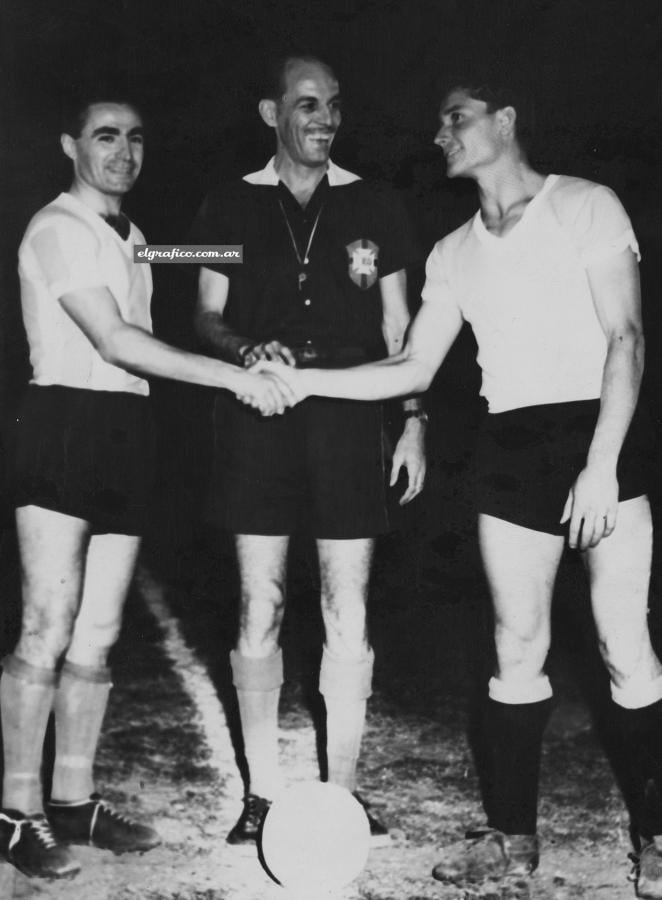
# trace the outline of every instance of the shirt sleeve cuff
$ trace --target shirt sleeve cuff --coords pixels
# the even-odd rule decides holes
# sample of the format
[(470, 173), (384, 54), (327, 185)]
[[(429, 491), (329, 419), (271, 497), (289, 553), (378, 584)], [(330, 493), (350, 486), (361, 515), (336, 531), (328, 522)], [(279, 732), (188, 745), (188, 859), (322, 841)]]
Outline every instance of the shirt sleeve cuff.
[(637, 262), (641, 260), (641, 255), (637, 239), (632, 229), (628, 229), (616, 238), (608, 243), (588, 248), (582, 253), (582, 260), (586, 267), (618, 254), (629, 247), (637, 258)]

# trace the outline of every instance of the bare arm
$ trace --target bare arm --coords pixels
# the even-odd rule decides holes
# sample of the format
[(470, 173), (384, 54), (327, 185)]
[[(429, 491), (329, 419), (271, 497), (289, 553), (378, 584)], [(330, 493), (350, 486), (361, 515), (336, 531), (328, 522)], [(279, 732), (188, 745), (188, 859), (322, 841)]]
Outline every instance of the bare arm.
[(570, 519), (569, 541), (571, 546), (578, 546), (582, 549), (595, 545), (615, 529), (618, 504), (618, 487), (616, 469), (620, 452), (637, 402), (644, 365), (644, 341), (641, 318), (639, 276), (635, 255), (628, 249), (593, 266), (587, 271), (596, 312), (607, 340), (607, 354), (603, 372), (599, 416), (589, 450), (586, 465), (570, 493), (562, 521)]
[(99, 287), (68, 293), (59, 298), (63, 308), (83, 332), (106, 362), (141, 375), (172, 379), (211, 387), (222, 388), (251, 397), (254, 405), (263, 410), (282, 412), (285, 405), (276, 383), (259, 384), (245, 371), (229, 364), (175, 348), (157, 339), (147, 331), (125, 322), (114, 297), (106, 287)]
[(194, 322), (196, 332), (204, 347), (209, 350), (216, 356), (239, 365), (243, 365), (241, 349), (250, 346), (252, 342), (249, 338), (238, 335), (224, 322), (223, 317), (229, 289), (229, 279), (224, 275), (202, 266), (199, 273), (197, 302)]
[(379, 400), (425, 392), (462, 327), (462, 317), (458, 307), (450, 301), (425, 302), (412, 322), (405, 348), (395, 355), (378, 361), (347, 369), (331, 370), (306, 369), (291, 371), (285, 367), (262, 363), (258, 365), (258, 370), (278, 372), (279, 377), (286, 379), (300, 398), (313, 395), (363, 400)]
[(403, 269), (379, 280), (382, 299), (382, 332), (389, 356), (394, 356), (404, 348), (406, 333), (410, 320), (406, 298), (406, 274)]
[(644, 340), (641, 316), (639, 273), (634, 254), (628, 249), (616, 258), (590, 270), (588, 274), (597, 314), (608, 342), (608, 351), (603, 373), (600, 412), (588, 457), (589, 464), (605, 464), (614, 469), (637, 402), (644, 368)]
[[(401, 270), (380, 280), (383, 314), (382, 331), (389, 356), (394, 356), (401, 352), (404, 347), (407, 336), (407, 330), (411, 322), (407, 300), (407, 278), (405, 270)], [(403, 410), (417, 409), (422, 406), (417, 396), (403, 400)]]
[(195, 321), (196, 332), (206, 348), (216, 356), (240, 366), (249, 365), (260, 359), (267, 359), (284, 362), (290, 365), (295, 365), (294, 357), (289, 349), (277, 341), (257, 342), (250, 337), (238, 335), (223, 319), (229, 288), (229, 280), (226, 276), (205, 267), (201, 267), (199, 277)]
[[(390, 481), (392, 486), (397, 482), (401, 469), (407, 469), (408, 485), (400, 500), (401, 505), (406, 504), (421, 492), (424, 485), (426, 470), (425, 443), (425, 432), (426, 428), (424, 420), (415, 416), (405, 417), (403, 432), (394, 450)], [(382, 331), (389, 356), (395, 356), (403, 350), (410, 320), (406, 291), (407, 286), (406, 273), (404, 269), (380, 279), (383, 317), (382, 322)], [(418, 397), (406, 397), (403, 402), (404, 412), (420, 409), (422, 405)]]

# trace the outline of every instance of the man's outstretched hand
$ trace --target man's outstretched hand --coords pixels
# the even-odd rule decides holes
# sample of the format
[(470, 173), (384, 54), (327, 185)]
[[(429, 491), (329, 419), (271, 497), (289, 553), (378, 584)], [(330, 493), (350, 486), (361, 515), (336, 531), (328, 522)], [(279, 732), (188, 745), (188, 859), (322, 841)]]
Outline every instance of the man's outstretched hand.
[(305, 399), (308, 395), (305, 389), (303, 372), (288, 364), (266, 360), (260, 360), (250, 367), (248, 373), (257, 377), (270, 378), (287, 398), (287, 406), (293, 406)]
[(235, 395), (242, 403), (258, 410), (263, 416), (279, 415), (284, 413), (286, 409), (295, 405), (300, 399), (285, 380), (279, 378), (277, 374), (266, 370), (260, 371), (258, 367), (263, 366), (272, 366), (285, 369), (290, 368), (283, 363), (259, 363), (253, 368), (242, 373), (240, 386)]

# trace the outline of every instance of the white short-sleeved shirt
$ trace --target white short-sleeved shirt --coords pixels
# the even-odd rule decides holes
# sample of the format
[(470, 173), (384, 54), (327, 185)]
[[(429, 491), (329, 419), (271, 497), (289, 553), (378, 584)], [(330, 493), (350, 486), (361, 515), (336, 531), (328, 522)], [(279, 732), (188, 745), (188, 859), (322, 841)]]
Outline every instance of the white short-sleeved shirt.
[(30, 383), (41, 385), (56, 384), (93, 390), (116, 391), (147, 395), (150, 389), (146, 380), (104, 361), (87, 337), (66, 312), (59, 301), (64, 294), (88, 288), (105, 287), (111, 292), (125, 321), (150, 332), (152, 328), (150, 310), (152, 283), (150, 265), (133, 263), (133, 244), (146, 242), (143, 235), (132, 222), (129, 238), (125, 241), (95, 212), (71, 194), (63, 193), (34, 216), (28, 226), (19, 250), (22, 312), (28, 339), (33, 376)]
[(629, 248), (639, 256), (637, 243), (629, 218), (613, 191), (601, 185), (573, 177), (548, 175), (540, 192), (530, 201), (520, 221), (505, 236), (497, 237), (487, 230), (478, 211), (474, 217), (435, 245), (427, 261), (423, 302), (454, 304), (472, 327), (478, 344), (478, 361), (482, 370), (482, 391), (492, 413), (532, 405), (599, 398), (608, 343), (596, 314), (586, 270), (594, 262)]

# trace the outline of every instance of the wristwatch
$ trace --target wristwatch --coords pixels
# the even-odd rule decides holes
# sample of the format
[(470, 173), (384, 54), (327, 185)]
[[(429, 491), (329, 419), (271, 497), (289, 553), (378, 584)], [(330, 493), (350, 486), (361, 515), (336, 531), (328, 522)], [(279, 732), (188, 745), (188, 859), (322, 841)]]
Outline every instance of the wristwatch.
[(423, 409), (419, 407), (420, 408), (405, 410), (403, 416), (404, 420), (411, 418), (415, 418), (427, 425), (429, 421), (429, 417), (427, 412)]

